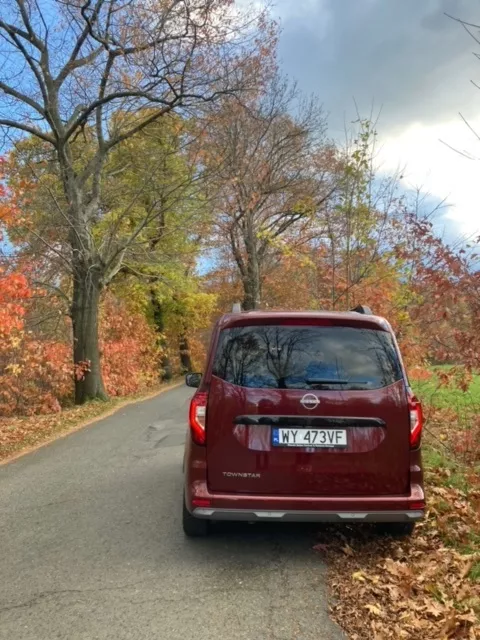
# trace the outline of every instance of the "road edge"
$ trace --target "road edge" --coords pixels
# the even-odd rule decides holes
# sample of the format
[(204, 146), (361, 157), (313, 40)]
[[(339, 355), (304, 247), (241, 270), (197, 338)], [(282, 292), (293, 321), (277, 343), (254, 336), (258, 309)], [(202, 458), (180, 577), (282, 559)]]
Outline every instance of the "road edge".
[(82, 421), (51, 437), (40, 443), (21, 450), (6, 458), (0, 460), (0, 467), (4, 466), (32, 453), (76, 432), (88, 427), (93, 426), (97, 423), (113, 415), (125, 407), (142, 402), (147, 401), (183, 385), (184, 381), (179, 381), (174, 383), (166, 385), (159, 389), (144, 396), (127, 399), (93, 418)]

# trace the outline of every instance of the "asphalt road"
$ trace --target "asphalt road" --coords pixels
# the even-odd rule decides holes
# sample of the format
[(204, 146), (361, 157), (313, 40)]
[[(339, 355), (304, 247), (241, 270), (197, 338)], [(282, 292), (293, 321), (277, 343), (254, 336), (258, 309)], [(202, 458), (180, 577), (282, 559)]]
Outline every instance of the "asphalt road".
[(0, 468), (0, 639), (5, 640), (103, 639), (220, 640), (331, 640), (343, 637), (327, 616), (324, 566), (311, 549), (315, 533), (310, 527), (269, 525), (219, 525), (212, 536), (204, 540), (187, 540), (181, 529), (182, 458), (189, 390), (178, 388), (150, 400), (121, 409), (116, 414)]

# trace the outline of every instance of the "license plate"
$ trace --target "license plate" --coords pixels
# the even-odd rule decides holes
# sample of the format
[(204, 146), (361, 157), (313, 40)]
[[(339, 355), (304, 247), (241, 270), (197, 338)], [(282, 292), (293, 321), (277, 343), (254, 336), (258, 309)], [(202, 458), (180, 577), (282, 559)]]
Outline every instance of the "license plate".
[(272, 428), (272, 446), (285, 447), (329, 448), (339, 448), (347, 446), (347, 434), (346, 430), (336, 429), (315, 429), (293, 428)]

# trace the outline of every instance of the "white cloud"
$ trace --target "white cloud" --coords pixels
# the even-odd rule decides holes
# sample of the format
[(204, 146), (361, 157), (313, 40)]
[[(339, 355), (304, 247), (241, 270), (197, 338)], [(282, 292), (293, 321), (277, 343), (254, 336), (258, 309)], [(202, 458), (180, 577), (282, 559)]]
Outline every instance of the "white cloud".
[[(403, 185), (407, 188), (420, 188), (438, 200), (445, 200), (448, 205), (446, 217), (452, 221), (460, 234), (472, 235), (480, 231), (480, 142), (462, 121), (459, 119), (428, 126), (413, 124), (398, 134), (390, 137), (383, 136), (379, 159), (385, 170), (391, 171), (401, 167), (403, 171)], [(480, 116), (469, 123), (480, 134)], [(468, 159), (446, 146), (442, 141), (459, 151), (466, 153), (476, 159)]]
[[(446, 222), (450, 234), (471, 234), (480, 231), (480, 142), (456, 114), (462, 110), (480, 135), (480, 92), (471, 85), (470, 79), (480, 85), (480, 66), (472, 51), (479, 52), (479, 47), (458, 24), (445, 16), (445, 12), (479, 23), (480, 5), (469, 0), (277, 0), (275, 8), (282, 17), (283, 32), (280, 41), (280, 56), (284, 70), (299, 81), (300, 86), (306, 93), (317, 92), (329, 114), (330, 134), (342, 141), (343, 124), (355, 119), (352, 101), (353, 95), (363, 117), (368, 117), (373, 102), (375, 114), (382, 107), (378, 128), (384, 144), (381, 155), (384, 169), (390, 171), (405, 165), (404, 188), (421, 187), (437, 201), (446, 200), (450, 206), (443, 213), (441, 222)], [(479, 160), (468, 160), (442, 144), (440, 139), (460, 150), (467, 150)]]

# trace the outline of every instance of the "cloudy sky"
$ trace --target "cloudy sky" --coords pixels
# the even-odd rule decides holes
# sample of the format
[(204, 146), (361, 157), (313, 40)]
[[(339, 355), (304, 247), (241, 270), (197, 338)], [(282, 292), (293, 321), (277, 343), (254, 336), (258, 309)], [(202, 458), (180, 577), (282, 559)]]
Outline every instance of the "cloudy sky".
[[(480, 134), (480, 91), (471, 84), (472, 79), (480, 85), (480, 62), (472, 53), (480, 53), (480, 47), (461, 26), (446, 17), (445, 12), (480, 25), (480, 0), (277, 0), (273, 13), (280, 16), (283, 30), (280, 42), (280, 57), (284, 70), (298, 81), (302, 89), (319, 95), (329, 115), (331, 135), (342, 138), (345, 122), (349, 123), (355, 118), (354, 97), (362, 114), (368, 116), (373, 102), (376, 114), (382, 108), (378, 128), (381, 139), (381, 166), (388, 171), (405, 166), (404, 188), (422, 187), (437, 201), (446, 199), (450, 207), (443, 212), (451, 232), (468, 233), (480, 231), (480, 142), (461, 120), (460, 111)], [(479, 160), (468, 160), (443, 145), (440, 139), (460, 150), (466, 150)]]

